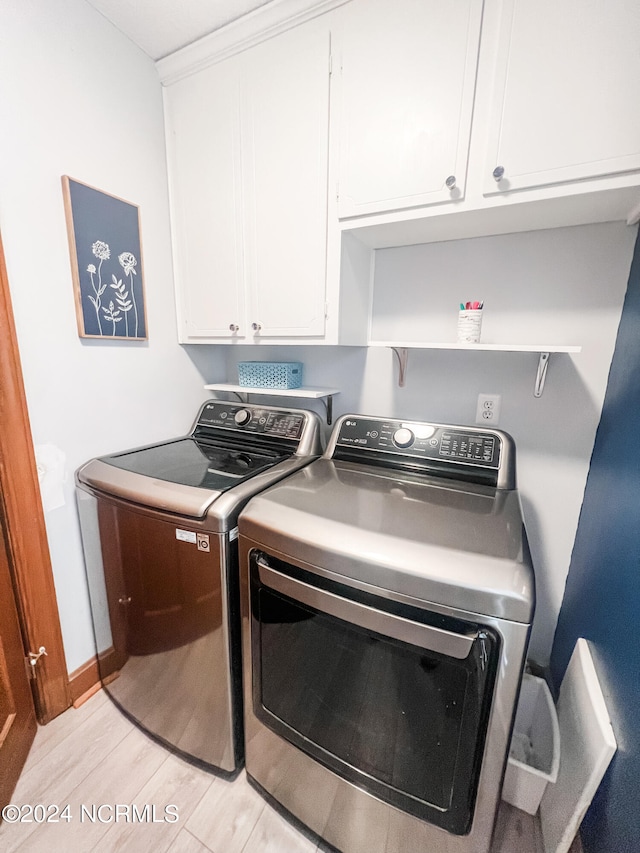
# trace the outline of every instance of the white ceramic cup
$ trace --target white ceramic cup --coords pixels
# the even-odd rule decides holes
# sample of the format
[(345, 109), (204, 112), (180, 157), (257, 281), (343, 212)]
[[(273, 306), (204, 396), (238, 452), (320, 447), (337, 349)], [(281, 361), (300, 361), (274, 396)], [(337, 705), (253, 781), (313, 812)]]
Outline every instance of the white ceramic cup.
[(481, 334), (482, 316), (483, 312), (482, 309), (473, 309), (469, 310), (460, 310), (458, 315), (457, 336), (458, 343), (479, 343)]

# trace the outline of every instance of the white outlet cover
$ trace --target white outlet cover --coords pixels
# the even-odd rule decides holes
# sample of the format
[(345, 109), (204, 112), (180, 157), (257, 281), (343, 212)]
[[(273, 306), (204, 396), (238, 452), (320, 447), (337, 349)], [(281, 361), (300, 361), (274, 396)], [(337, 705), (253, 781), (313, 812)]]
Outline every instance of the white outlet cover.
[(501, 395), (497, 394), (482, 393), (478, 395), (476, 414), (476, 423), (481, 425), (490, 427), (498, 425), (501, 406)]

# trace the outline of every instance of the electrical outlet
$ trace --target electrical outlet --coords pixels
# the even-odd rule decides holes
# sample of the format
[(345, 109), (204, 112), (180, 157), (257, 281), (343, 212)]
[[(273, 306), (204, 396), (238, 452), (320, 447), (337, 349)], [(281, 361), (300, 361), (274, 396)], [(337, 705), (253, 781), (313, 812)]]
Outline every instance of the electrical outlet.
[(501, 395), (495, 394), (478, 394), (476, 414), (476, 423), (486, 425), (497, 426), (499, 419), (501, 403)]

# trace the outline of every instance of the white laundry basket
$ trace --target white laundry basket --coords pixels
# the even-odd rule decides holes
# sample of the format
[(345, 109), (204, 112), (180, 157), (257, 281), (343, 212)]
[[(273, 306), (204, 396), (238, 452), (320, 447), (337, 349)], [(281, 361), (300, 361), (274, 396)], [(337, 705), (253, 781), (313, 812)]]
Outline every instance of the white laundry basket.
[(547, 784), (556, 782), (560, 759), (560, 744), (557, 712), (545, 680), (526, 673), (523, 679), (502, 793), (502, 800), (532, 815), (536, 814)]

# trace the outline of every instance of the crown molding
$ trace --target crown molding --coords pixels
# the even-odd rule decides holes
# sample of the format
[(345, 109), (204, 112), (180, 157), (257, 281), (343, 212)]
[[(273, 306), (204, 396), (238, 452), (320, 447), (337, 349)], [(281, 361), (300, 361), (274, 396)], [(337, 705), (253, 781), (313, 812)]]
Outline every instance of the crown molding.
[(167, 86), (270, 38), (349, 2), (349, 0), (274, 0), (267, 4), (164, 58), (155, 63), (162, 85)]

